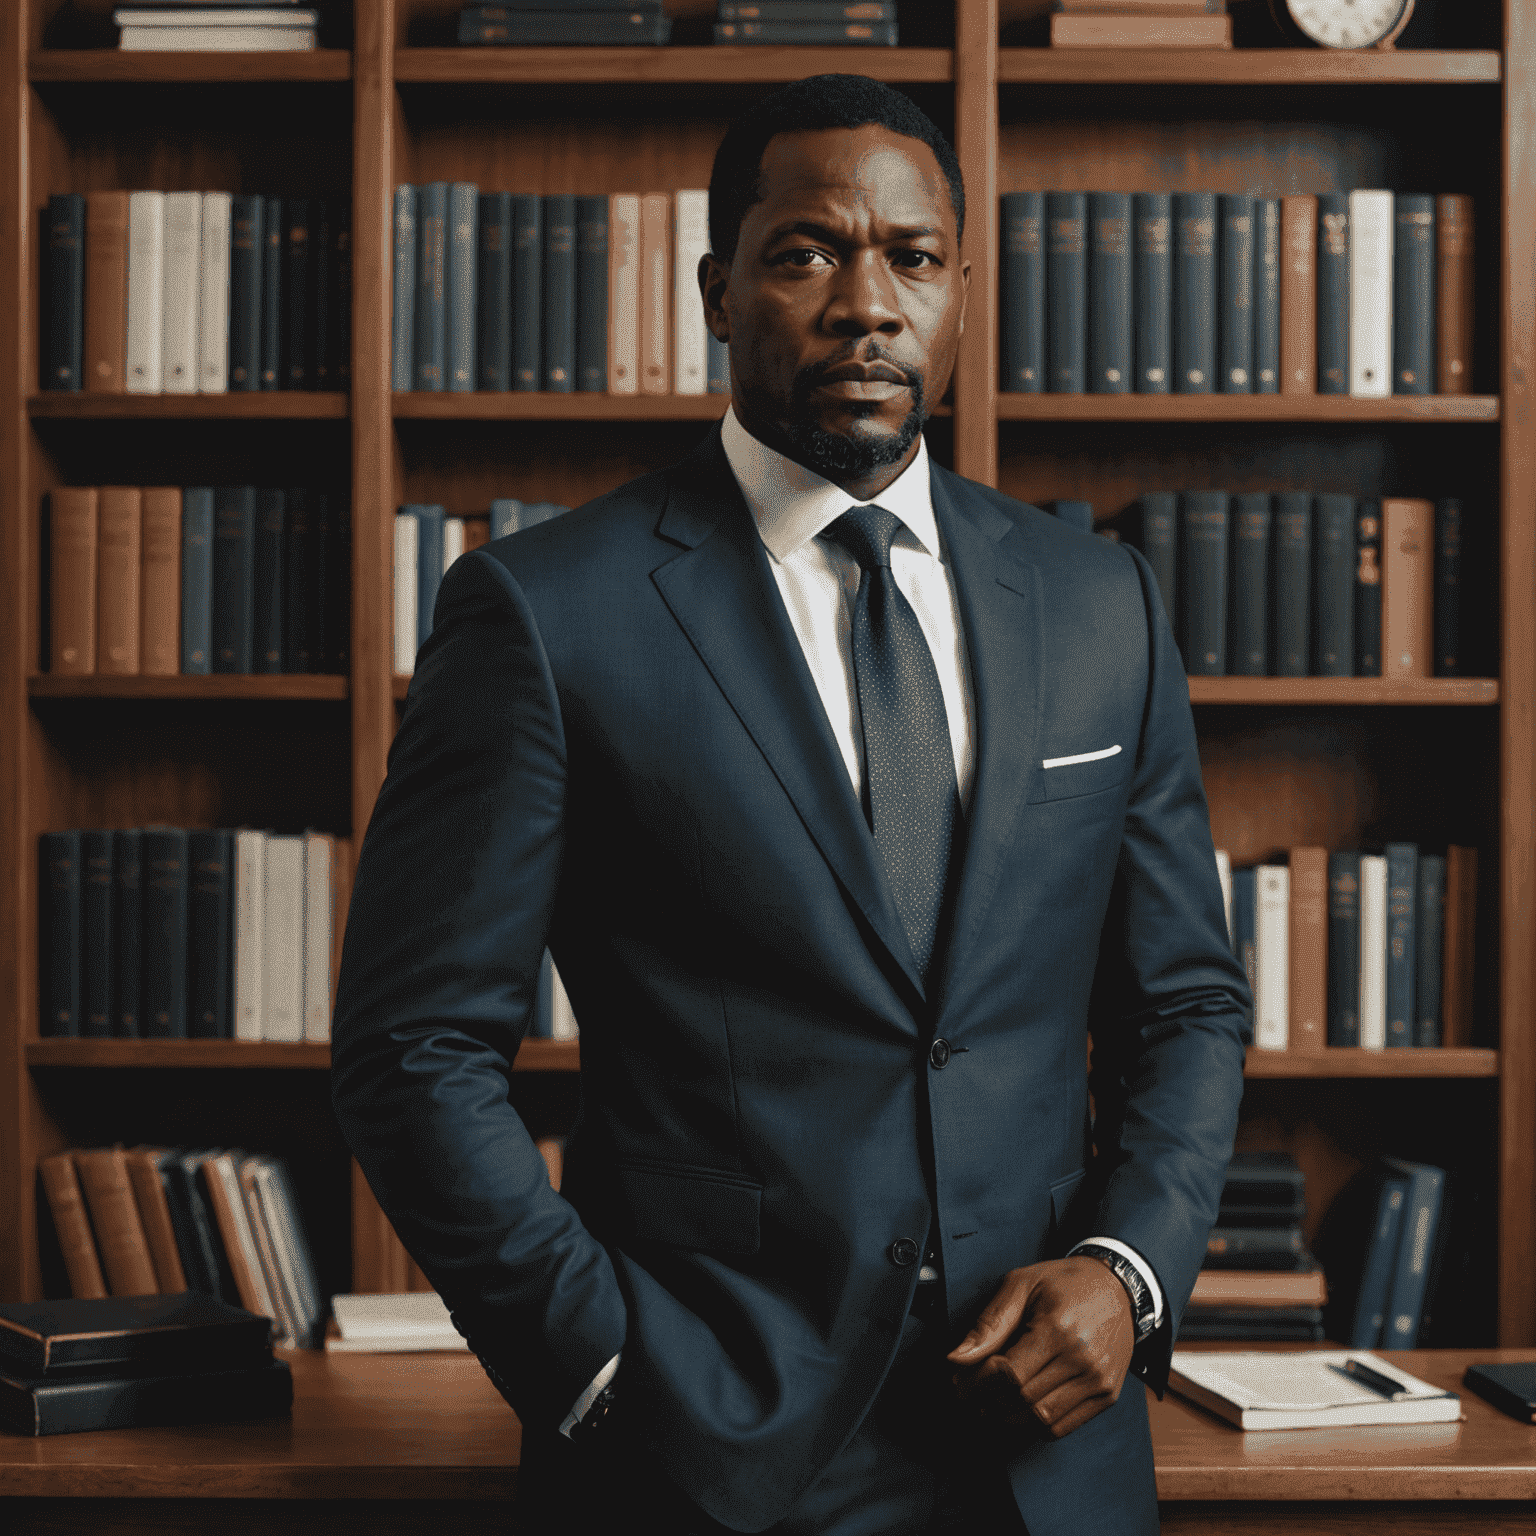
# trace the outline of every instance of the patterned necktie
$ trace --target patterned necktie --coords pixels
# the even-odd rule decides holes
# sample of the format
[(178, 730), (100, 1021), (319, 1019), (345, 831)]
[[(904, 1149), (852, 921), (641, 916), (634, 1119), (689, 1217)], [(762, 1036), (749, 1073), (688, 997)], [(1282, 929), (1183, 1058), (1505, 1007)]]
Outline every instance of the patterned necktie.
[(934, 954), (959, 808), (957, 781), (943, 694), (929, 645), (913, 609), (899, 589), (890, 567), (890, 546), (902, 523), (885, 509), (872, 505), (851, 508), (823, 532), (856, 560), (862, 573), (852, 611), (852, 651), (865, 750), (864, 809), (920, 973), (926, 976)]

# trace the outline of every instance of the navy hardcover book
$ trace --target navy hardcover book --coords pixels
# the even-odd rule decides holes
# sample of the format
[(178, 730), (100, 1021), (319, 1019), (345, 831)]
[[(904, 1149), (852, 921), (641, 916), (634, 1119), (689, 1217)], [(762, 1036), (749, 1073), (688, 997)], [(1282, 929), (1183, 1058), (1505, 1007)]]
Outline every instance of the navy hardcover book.
[(1238, 493), (1232, 497), (1230, 624), (1228, 667), (1232, 675), (1261, 677), (1269, 674), (1268, 625), (1268, 571), (1271, 536), (1271, 504), (1267, 492)]
[(606, 392), (608, 383), (608, 279), (609, 199), (605, 196), (581, 196), (576, 199), (576, 354), (577, 390), (585, 392)]
[(1317, 352), (1318, 392), (1325, 394), (1349, 394), (1350, 274), (1350, 239), (1348, 193), (1326, 193), (1318, 196), (1317, 281)]
[(1273, 614), (1275, 675), (1289, 677), (1310, 676), (1310, 634), (1313, 498), (1308, 492), (1279, 492), (1274, 499), (1274, 535)]
[(311, 496), (305, 488), (292, 488), (282, 492), (285, 527), (281, 556), (284, 574), (282, 585), (282, 670), (289, 674), (303, 674), (321, 670), (319, 649), (312, 646), (314, 586), (323, 580), (323, 544), (315, 535), (311, 521)]
[(1172, 260), (1171, 256), (1172, 200), (1170, 193), (1136, 193), (1133, 201), (1135, 389), (1139, 392), (1162, 394), (1170, 391), (1172, 372), (1171, 336), (1172, 318)]
[(1233, 950), (1243, 967), (1251, 990), (1256, 986), (1257, 871), (1255, 867), (1246, 867), (1233, 870)]
[(181, 670), (183, 674), (203, 675), (211, 672), (213, 651), (212, 614), (214, 531), (214, 495), (211, 487), (189, 487), (183, 489), (182, 512), (181, 622)]
[(1462, 502), (1455, 498), (1443, 498), (1436, 503), (1435, 517), (1434, 588), (1433, 620), (1435, 640), (1434, 675), (1438, 677), (1457, 677), (1465, 674), (1461, 651), (1459, 594), (1461, 582), (1463, 532)]
[(555, 194), (544, 197), (543, 348), (543, 389), (553, 392), (574, 392), (576, 361), (576, 198), (568, 194)]
[(1442, 951), (1444, 932), (1445, 860), (1442, 856), (1424, 855), (1418, 861), (1417, 930), (1416, 935), (1415, 1020), (1413, 1044), (1420, 1047), (1439, 1047), (1442, 1042)]
[(186, 1004), (188, 885), (188, 832), (180, 828), (150, 827), (143, 830), (142, 859), (144, 953), (142, 1037), (149, 1038), (187, 1038)]
[(283, 204), (283, 232), (284, 254), (283, 295), (285, 317), (283, 387), (298, 390), (310, 388), (314, 384), (311, 361), (312, 335), (310, 252), (312, 205), (309, 199), (284, 199)]
[(543, 269), (544, 265), (543, 198), (533, 194), (520, 194), (513, 197), (512, 317), (512, 357), (513, 389), (523, 391), (540, 391), (543, 387)]
[(1176, 621), (1176, 606), (1178, 591), (1178, 535), (1177, 496), (1171, 492), (1144, 492), (1139, 499), (1141, 518), (1141, 549), (1156, 578), (1166, 617), (1176, 636), (1182, 632)]
[(214, 499), (213, 575), (213, 673), (248, 674), (253, 671), (254, 555), (256, 492), (253, 486), (225, 486), (216, 488)]
[(1254, 303), (1253, 392), (1264, 394), (1278, 393), (1280, 377), (1280, 203), (1278, 199), (1257, 198), (1254, 204)]
[(1403, 1214), (1409, 1187), (1407, 1178), (1393, 1176), (1380, 1179), (1375, 1218), (1358, 1289), (1349, 1346), (1356, 1349), (1373, 1349), (1380, 1346), (1392, 1279), (1396, 1266), (1403, 1225)]
[(1043, 236), (1043, 193), (1033, 191), (1006, 194), (1002, 200), (1002, 265), (1000, 275), (1000, 389), (1007, 392), (1040, 393), (1045, 387), (1045, 266)]
[(262, 310), (264, 231), (264, 198), (256, 195), (236, 195), (232, 198), (229, 315), (229, 389), (237, 393), (259, 390), (262, 361)]
[(472, 392), (476, 389), (477, 373), (475, 350), (477, 335), (478, 188), (474, 183), (456, 182), (449, 185), (446, 245), (445, 305), (447, 330), (447, 389), (452, 392)]
[(1445, 1172), (1437, 1167), (1389, 1157), (1382, 1160), (1393, 1174), (1409, 1180), (1403, 1215), (1403, 1240), (1399, 1242), (1395, 1271), (1390, 1289), (1381, 1345), (1383, 1349), (1415, 1349), (1424, 1310), (1431, 1258), (1434, 1254), (1444, 1192)]
[(1434, 392), (1435, 318), (1435, 197), (1427, 194), (1396, 193), (1394, 201), (1392, 328), (1392, 361), (1393, 393), (1407, 395), (1426, 395)]
[(278, 390), (284, 383), (282, 352), (284, 336), (283, 279), (284, 274), (283, 199), (268, 196), (264, 201), (263, 221), (261, 385), (262, 390)]
[(393, 213), (392, 344), (391, 387), (393, 391), (411, 391), (414, 387), (414, 318), (417, 284), (416, 269), (417, 247), (417, 192), (412, 184), (400, 184), (395, 191)]
[(219, 1039), (233, 1036), (230, 1007), (232, 924), (232, 835), (229, 831), (197, 829), (188, 834), (189, 885), (187, 919), (188, 927), (188, 974), (187, 1029), (189, 1037)]
[(1386, 980), (1386, 1047), (1405, 1047), (1414, 1045), (1416, 1013), (1415, 1001), (1418, 862), (1417, 844), (1397, 842), (1386, 844), (1388, 910)]
[(417, 188), (417, 278), (414, 323), (414, 388), (423, 391), (443, 391), (446, 385), (447, 335), (446, 311), (448, 183), (435, 181)]
[(72, 830), (42, 834), (39, 839), (40, 891), (40, 1033), (43, 1037), (80, 1035), (81, 994), (81, 832)]
[(1214, 193), (1188, 192), (1173, 195), (1174, 241), (1173, 270), (1173, 350), (1176, 392), (1185, 393), (1211, 393), (1216, 364), (1216, 258), (1215, 253), (1216, 199)]
[(1095, 192), (1089, 195), (1089, 342), (1088, 375), (1090, 392), (1116, 394), (1130, 392), (1132, 367), (1132, 299), (1131, 194)]
[(81, 832), (81, 991), (80, 1036), (104, 1039), (112, 1035), (112, 1017), (115, 1003), (114, 834), (111, 830), (94, 829)]
[(286, 532), (285, 498), (282, 489), (258, 488), (255, 492), (255, 510), (252, 587), (252, 671), (261, 674), (283, 673), (285, 544)]
[(114, 847), (116, 896), (115, 901), (116, 993), (112, 1034), (117, 1037), (136, 1038), (140, 1035), (140, 1020), (143, 934), (141, 873), (142, 835), (138, 829), (117, 830)]
[(48, 244), (47, 284), (49, 319), (42, 383), (44, 390), (73, 392), (81, 389), (83, 338), (85, 199), (80, 194), (62, 194), (49, 197), (47, 212)]
[(1354, 598), (1355, 626), (1355, 676), (1379, 676), (1381, 671), (1381, 527), (1380, 502), (1362, 501), (1358, 504), (1356, 526), (1356, 572)]
[(478, 337), (479, 388), (489, 391), (505, 392), (511, 389), (511, 307), (512, 199), (510, 192), (482, 193), (479, 200)]
[(1084, 393), (1086, 384), (1087, 194), (1067, 192), (1049, 192), (1044, 195), (1047, 232), (1046, 281), (1047, 307), (1047, 360), (1049, 392)]
[(1359, 1046), (1360, 918), (1360, 852), (1350, 850), (1330, 852), (1328, 860), (1329, 897), (1327, 983), (1328, 993), (1328, 1046), (1353, 1048)]
[(1313, 651), (1315, 675), (1345, 677), (1355, 675), (1354, 640), (1354, 604), (1356, 549), (1356, 503), (1352, 496), (1322, 492), (1315, 499), (1313, 607), (1314, 619)]
[(1223, 194), (1219, 200), (1220, 240), (1218, 271), (1219, 312), (1218, 335), (1218, 371), (1222, 393), (1252, 393), (1253, 386), (1254, 300), (1254, 197), (1246, 194)]
[(1179, 581), (1184, 625), (1184, 656), (1186, 671), (1190, 676), (1222, 676), (1226, 671), (1228, 545), (1228, 494), (1222, 490), (1185, 492), (1181, 499), (1181, 564)]
[(418, 615), (417, 646), (424, 645), (432, 632), (434, 608), (444, 569), (444, 532), (445, 510), (440, 504), (409, 504), (401, 507), (401, 512), (415, 518), (418, 524)]

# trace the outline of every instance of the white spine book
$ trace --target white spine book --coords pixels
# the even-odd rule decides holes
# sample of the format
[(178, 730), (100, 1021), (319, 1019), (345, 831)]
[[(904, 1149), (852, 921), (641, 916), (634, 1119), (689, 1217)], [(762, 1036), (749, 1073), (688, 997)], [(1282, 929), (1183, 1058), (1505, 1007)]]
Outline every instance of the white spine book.
[(267, 834), (258, 830), (240, 829), (235, 836), (234, 949), (234, 1033), (237, 1040), (258, 1041), (264, 1039), (263, 976), (265, 893), (265, 854)]
[(327, 1043), (330, 1038), (331, 1012), (331, 955), (334, 914), (334, 839), (328, 835), (308, 832), (303, 837), (304, 880), (303, 1038), (310, 1043)]
[(608, 389), (610, 394), (631, 395), (637, 393), (639, 380), (639, 312), (640, 290), (639, 248), (640, 198), (633, 194), (612, 194), (610, 201), (610, 225), (609, 316), (610, 336)]
[(201, 193), (178, 192), (165, 194), (165, 221), (162, 316), (162, 389), (168, 393), (197, 393), (199, 348), (198, 295), (201, 258)]
[(129, 393), (160, 394), (162, 386), (162, 321), (165, 226), (165, 195), (159, 191), (131, 192), (129, 202), (127, 318), (126, 335), (126, 388)]
[(1233, 885), (1230, 855), (1227, 850), (1217, 849), (1214, 854), (1222, 892), (1227, 933), (1229, 942), (1235, 953), (1236, 945), (1233, 921)]
[(445, 574), (464, 552), (465, 534), (465, 523), (463, 518), (449, 517), (444, 519), (444, 539), (443, 570)]
[(297, 836), (270, 836), (267, 841), (265, 931), (263, 981), (266, 1010), (264, 1040), (279, 1042), (303, 1041), (304, 840)]
[(1359, 902), (1360, 974), (1359, 1038), (1361, 1048), (1380, 1050), (1386, 1046), (1387, 861), (1384, 856), (1363, 855), (1361, 859)]
[(1392, 391), (1392, 299), (1394, 235), (1394, 197), (1390, 191), (1358, 190), (1349, 193), (1350, 259), (1350, 395), (1367, 398), (1389, 397)]
[(395, 521), (394, 563), (394, 674), (409, 675), (413, 673), (417, 642), (418, 612), (418, 567), (419, 523), (413, 515), (397, 513)]
[(1289, 869), (1285, 866), (1262, 865), (1257, 867), (1256, 930), (1255, 1047), (1282, 1051), (1289, 1046)]
[(571, 1004), (556, 967), (551, 960), (551, 1037), (557, 1040), (576, 1040), (579, 1034), (577, 1023)]
[(311, 51), (317, 47), (317, 30), (313, 28), (290, 28), (271, 26), (211, 26), (191, 27), (134, 25), (120, 28), (119, 51), (185, 51), (232, 52)]
[(197, 384), (199, 392), (212, 394), (228, 392), (228, 360), (232, 199), (229, 193), (211, 192), (204, 195), (202, 207), (201, 250), (198, 302), (199, 328), (199, 354)]
[(674, 392), (681, 395), (704, 395), (708, 389), (708, 337), (698, 279), (699, 262), (708, 250), (708, 190), (679, 190), (675, 195), (676, 223), (674, 245)]

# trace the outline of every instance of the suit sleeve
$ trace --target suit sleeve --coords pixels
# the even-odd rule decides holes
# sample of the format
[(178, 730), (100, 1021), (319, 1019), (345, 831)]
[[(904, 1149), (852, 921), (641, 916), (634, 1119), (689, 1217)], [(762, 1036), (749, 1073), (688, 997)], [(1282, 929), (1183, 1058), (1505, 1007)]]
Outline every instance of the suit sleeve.
[(1152, 1265), (1163, 1290), (1166, 1305), (1160, 1326), (1138, 1349), (1131, 1368), (1161, 1394), (1166, 1382), (1172, 1345), (1214, 1222), (1235, 1133), (1252, 1005), (1245, 974), (1231, 952), (1185, 676), (1152, 572), (1139, 552), (1127, 549), (1137, 568), (1148, 627), (1149, 687), (1118, 864), (1102, 935), (1090, 1012), (1093, 1048), (1090, 1083), (1095, 1105), (1093, 1191), (1083, 1203), (1092, 1229), (1130, 1245)]
[(344, 1135), (394, 1229), (446, 1302), (493, 1381), (527, 1425), (555, 1425), (625, 1340), (627, 1313), (610, 1258), (569, 1203), (550, 1187), (544, 1162), (509, 1099), (510, 1066), (529, 1024), (561, 861), (566, 774), (564, 741), (554, 681), (531, 611), (515, 581), (498, 561), (477, 551), (458, 561), (442, 583), (432, 637), (423, 649), (357, 867), (341, 962), (332, 1043), (333, 1102)]

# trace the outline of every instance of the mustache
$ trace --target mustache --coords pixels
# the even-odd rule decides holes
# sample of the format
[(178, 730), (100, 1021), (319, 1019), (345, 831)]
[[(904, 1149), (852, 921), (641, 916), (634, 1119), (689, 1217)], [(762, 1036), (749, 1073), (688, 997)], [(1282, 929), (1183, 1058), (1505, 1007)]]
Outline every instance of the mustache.
[(914, 400), (920, 404), (923, 397), (923, 376), (921, 372), (906, 365), (890, 355), (871, 340), (864, 347), (862, 356), (858, 343), (830, 357), (808, 365), (797, 371), (793, 385), (795, 395), (803, 398), (831, 375), (852, 365), (864, 366), (880, 365), (878, 376), (895, 376), (913, 392)]

